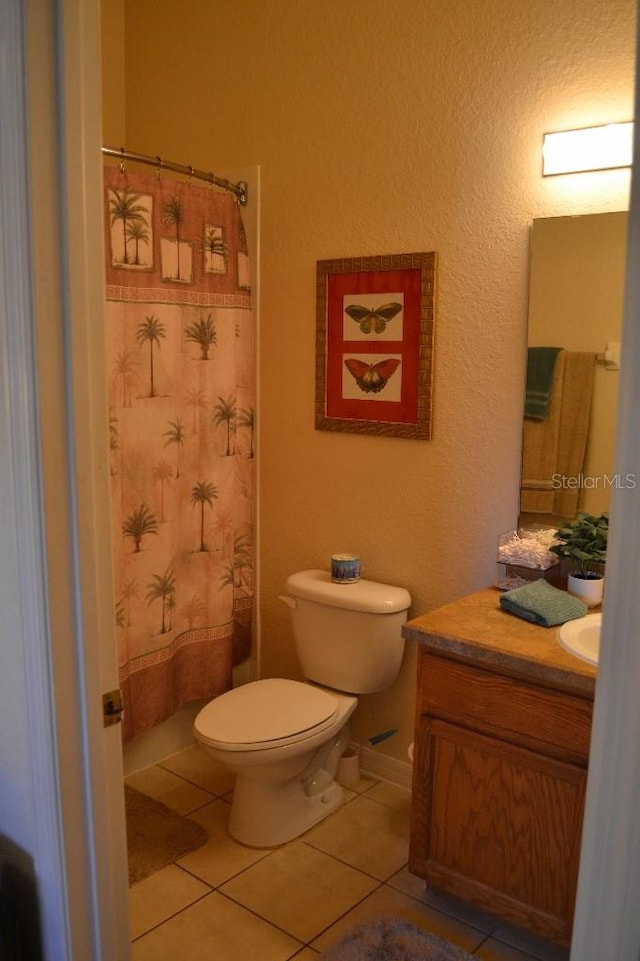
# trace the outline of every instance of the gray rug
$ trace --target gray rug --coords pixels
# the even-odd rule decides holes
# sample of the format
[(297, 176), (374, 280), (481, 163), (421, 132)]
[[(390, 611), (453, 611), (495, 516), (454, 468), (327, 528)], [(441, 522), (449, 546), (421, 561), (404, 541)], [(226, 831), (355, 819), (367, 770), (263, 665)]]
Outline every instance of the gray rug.
[(321, 954), (318, 961), (478, 961), (467, 952), (435, 935), (420, 929), (402, 919), (386, 917), (359, 926)]
[(161, 803), (125, 784), (125, 802), (130, 886), (167, 866), (177, 858), (203, 845), (208, 839), (207, 833), (201, 825), (171, 810)]

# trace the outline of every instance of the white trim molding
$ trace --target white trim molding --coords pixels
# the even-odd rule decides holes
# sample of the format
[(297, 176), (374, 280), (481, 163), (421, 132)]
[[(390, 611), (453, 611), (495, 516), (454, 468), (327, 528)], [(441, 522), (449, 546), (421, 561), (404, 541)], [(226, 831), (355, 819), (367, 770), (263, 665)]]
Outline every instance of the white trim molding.
[[(402, 761), (381, 753), (370, 747), (363, 747), (359, 749), (360, 757), (360, 764), (362, 772), (389, 782), (400, 787), (411, 790), (412, 784), (412, 763)], [(353, 751), (358, 749), (357, 744), (352, 744)]]
[[(0, 86), (0, 219), (4, 227), (0, 236), (0, 371), (3, 443), (0, 495), (3, 538), (3, 561), (13, 570), (2, 571), (2, 647), (9, 661), (4, 664), (0, 723), (4, 731), (0, 761), (2, 842), (10, 848), (1, 852), (2, 877), (25, 868), (12, 860), (10, 851), (19, 849), (34, 873), (23, 880), (36, 886), (33, 897), (40, 917), (19, 916), (30, 951), (38, 940), (46, 958), (70, 958), (69, 916), (61, 822), (52, 666), (50, 655), (51, 632), (48, 600), (39, 417), (35, 314), (32, 284), (33, 270), (29, 213), (30, 199), (27, 117), (24, 4), (18, 0), (9, 0), (4, 4), (0, 54), (3, 82)], [(11, 901), (12, 891), (4, 891)]]

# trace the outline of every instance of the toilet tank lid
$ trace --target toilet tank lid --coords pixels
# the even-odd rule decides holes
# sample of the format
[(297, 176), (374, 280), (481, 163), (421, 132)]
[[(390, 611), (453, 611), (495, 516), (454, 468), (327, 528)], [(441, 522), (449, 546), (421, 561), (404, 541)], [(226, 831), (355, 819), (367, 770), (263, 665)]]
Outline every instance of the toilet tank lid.
[(330, 574), (326, 571), (312, 569), (295, 573), (289, 576), (286, 582), (286, 590), (292, 596), (339, 608), (379, 614), (403, 611), (410, 607), (411, 599), (409, 592), (403, 588), (362, 579), (354, 583), (337, 583), (332, 580)]

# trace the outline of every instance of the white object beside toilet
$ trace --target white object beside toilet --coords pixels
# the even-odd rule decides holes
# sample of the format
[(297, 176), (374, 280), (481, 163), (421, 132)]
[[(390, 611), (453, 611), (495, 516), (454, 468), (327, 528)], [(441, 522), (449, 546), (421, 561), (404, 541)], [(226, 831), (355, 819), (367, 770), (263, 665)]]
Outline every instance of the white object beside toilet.
[(364, 580), (348, 585), (333, 583), (329, 572), (309, 570), (290, 575), (283, 598), (290, 608), (295, 641), (301, 667), (308, 682), (271, 678), (245, 684), (214, 699), (199, 712), (194, 723), (194, 735), (204, 750), (237, 774), (228, 830), (237, 841), (255, 847), (272, 847), (299, 836), (342, 804), (344, 794), (334, 775), (349, 740), (348, 720), (358, 704), (356, 695), (388, 689), (398, 675), (404, 647), (401, 631), (412, 598), (405, 589)]

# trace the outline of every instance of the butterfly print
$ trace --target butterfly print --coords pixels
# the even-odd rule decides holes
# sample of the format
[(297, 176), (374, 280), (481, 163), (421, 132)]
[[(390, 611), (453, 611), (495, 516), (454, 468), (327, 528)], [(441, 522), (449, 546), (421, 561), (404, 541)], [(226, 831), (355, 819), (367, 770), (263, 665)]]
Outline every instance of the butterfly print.
[(384, 388), (390, 378), (400, 365), (400, 359), (388, 358), (374, 364), (369, 364), (355, 358), (348, 358), (343, 362), (354, 378), (359, 388), (366, 393), (378, 393)]
[(388, 322), (392, 320), (402, 309), (402, 304), (396, 302), (392, 302), (372, 310), (360, 305), (350, 305), (345, 308), (345, 312), (351, 318), (359, 324), (361, 332), (365, 334), (369, 334), (373, 331), (377, 334), (384, 333)]

